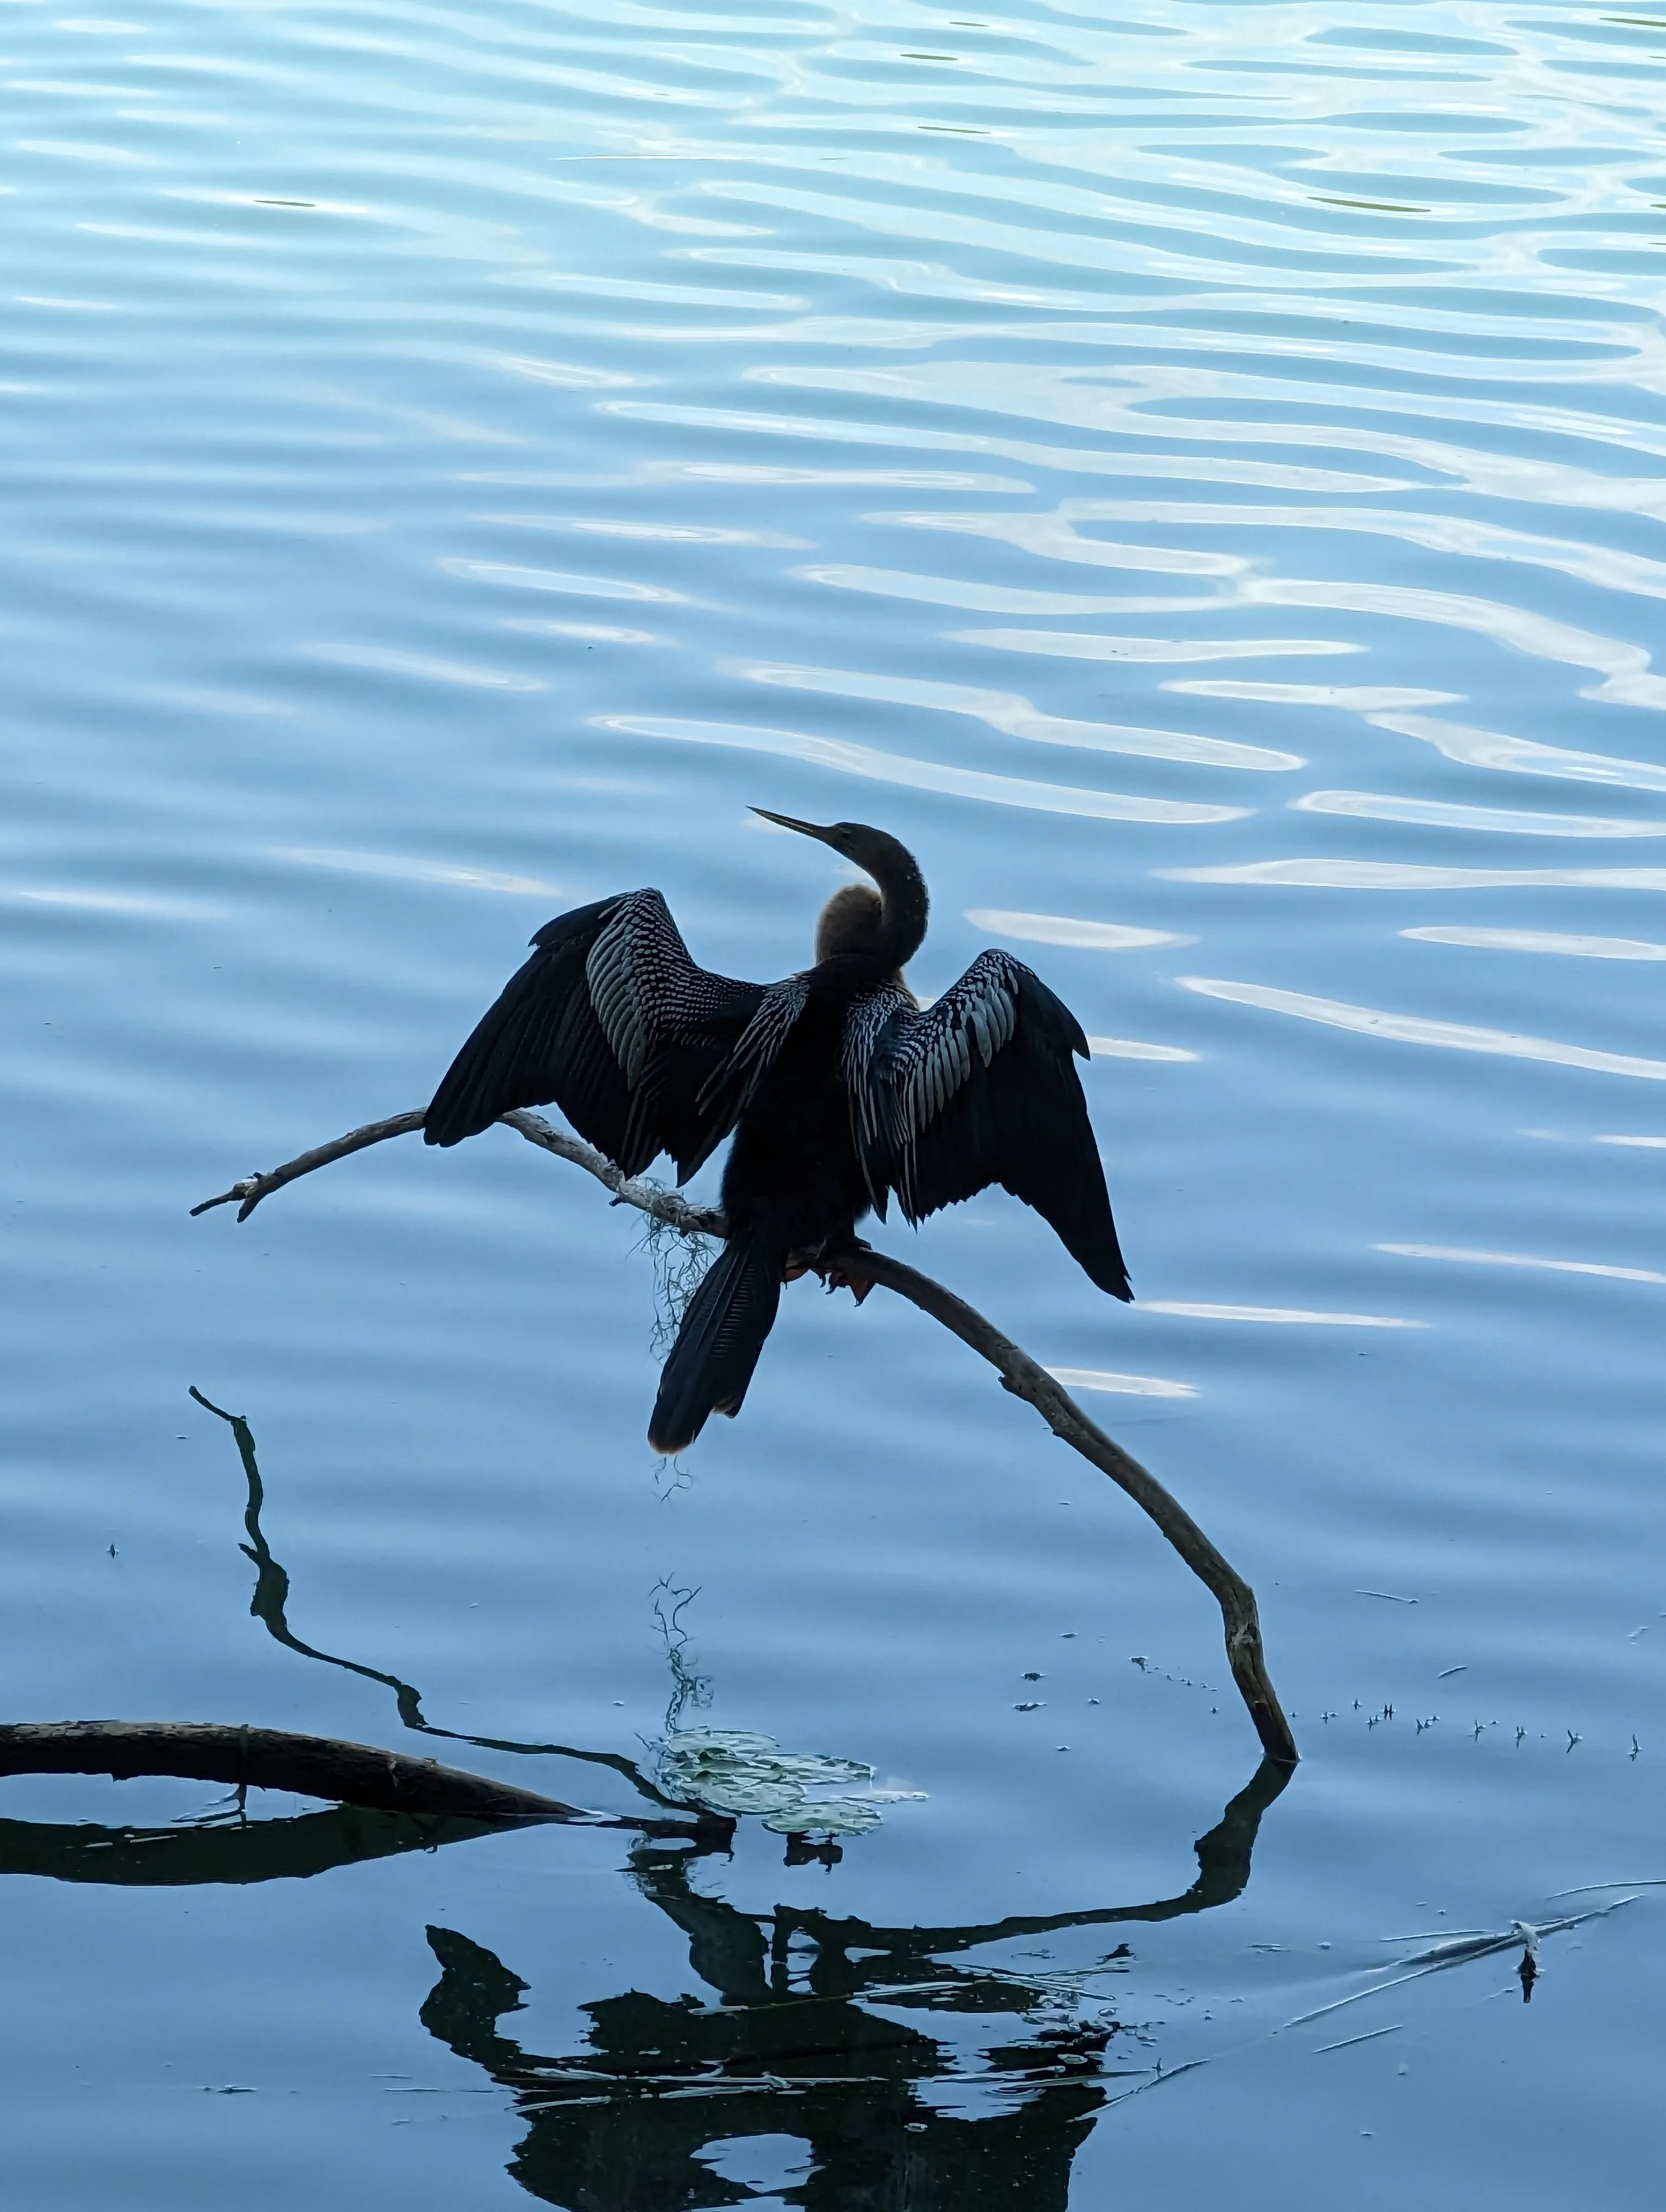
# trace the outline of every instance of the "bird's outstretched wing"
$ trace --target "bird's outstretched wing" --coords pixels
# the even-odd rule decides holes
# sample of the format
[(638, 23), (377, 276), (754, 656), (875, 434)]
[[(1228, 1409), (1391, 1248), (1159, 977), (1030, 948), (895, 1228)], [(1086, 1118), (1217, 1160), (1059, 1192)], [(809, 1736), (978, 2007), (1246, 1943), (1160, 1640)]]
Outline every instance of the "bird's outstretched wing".
[(877, 1211), (882, 1214), (888, 1189), (910, 1223), (997, 1182), (1043, 1214), (1096, 1285), (1120, 1299), (1132, 1297), (1114, 1225), (1104, 1174), (1073, 1056), (1088, 1057), (1087, 1042), (1074, 1016), (1031, 969), (1002, 951), (982, 952), (955, 985), (922, 1012), (900, 991), (888, 987), (857, 1000), (847, 1018), (842, 1049), (854, 1134)]
[(738, 1044), (768, 994), (764, 987), (709, 974), (693, 962), (660, 892), (648, 888), (604, 900), (553, 920), (533, 937), (534, 951), (459, 1051), (427, 1112), (425, 1141), (447, 1146), (477, 1132), (513, 1108), (555, 1103), (578, 1132), (629, 1175), (639, 1174), (663, 1151), (672, 1153), (683, 1180), (697, 1170), (731, 1127), (745, 1093), (723, 1079)]

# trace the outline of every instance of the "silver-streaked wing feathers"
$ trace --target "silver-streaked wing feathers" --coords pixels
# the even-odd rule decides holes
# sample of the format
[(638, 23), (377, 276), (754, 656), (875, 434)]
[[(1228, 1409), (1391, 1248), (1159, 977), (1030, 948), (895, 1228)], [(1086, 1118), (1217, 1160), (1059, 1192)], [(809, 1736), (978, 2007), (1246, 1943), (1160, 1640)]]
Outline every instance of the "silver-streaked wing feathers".
[(693, 1173), (731, 1128), (745, 1092), (722, 1080), (726, 1066), (768, 994), (763, 987), (706, 972), (692, 960), (660, 892), (649, 888), (608, 899), (557, 918), (536, 933), (533, 952), (462, 1048), (429, 1107), (424, 1132), (429, 1143), (452, 1145), (515, 1107), (556, 1103), (575, 1128), (629, 1174), (641, 1173), (662, 1150), (672, 1152), (682, 1179)]
[(1074, 1017), (1030, 969), (1000, 951), (982, 953), (958, 981), (923, 1012), (895, 987), (870, 993), (853, 1004), (843, 1030), (843, 1056), (854, 1138), (878, 1212), (889, 1188), (911, 1223), (997, 1182), (1043, 1214), (1096, 1285), (1122, 1299), (1131, 1296), (1113, 1222), (1104, 1174), (1073, 1058), (1087, 1056), (1086, 1039)]
[(760, 988), (756, 1006), (733, 1047), (702, 1086), (697, 1103), (702, 1111), (721, 1114), (726, 1129), (732, 1127), (750, 1103), (809, 1001), (809, 978), (801, 973)]

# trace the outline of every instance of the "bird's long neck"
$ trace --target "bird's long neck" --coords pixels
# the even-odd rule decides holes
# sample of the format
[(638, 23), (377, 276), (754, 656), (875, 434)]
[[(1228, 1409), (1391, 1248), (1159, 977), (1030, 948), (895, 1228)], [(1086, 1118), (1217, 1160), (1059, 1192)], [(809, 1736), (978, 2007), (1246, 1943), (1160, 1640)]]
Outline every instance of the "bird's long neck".
[(900, 969), (916, 953), (927, 933), (929, 901), (924, 878), (912, 854), (897, 840), (885, 839), (886, 851), (863, 864), (880, 890), (879, 942), (876, 949)]

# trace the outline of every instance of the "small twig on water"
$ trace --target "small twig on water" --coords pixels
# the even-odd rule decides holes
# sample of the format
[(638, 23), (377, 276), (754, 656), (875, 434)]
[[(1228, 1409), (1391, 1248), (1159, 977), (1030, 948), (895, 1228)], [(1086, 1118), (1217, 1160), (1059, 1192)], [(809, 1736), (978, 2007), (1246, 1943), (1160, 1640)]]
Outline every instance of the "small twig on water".
[[(963, 1299), (919, 1271), (864, 1245), (824, 1257), (825, 1267), (853, 1271), (901, 1296), (935, 1319), (995, 1368), (1006, 1389), (1032, 1405), (1056, 1435), (1133, 1498), (1221, 1606), (1227, 1660), (1263, 1747), (1273, 1759), (1292, 1765), (1299, 1759), (1294, 1738), (1267, 1672), (1254, 1592), (1166, 1489), (1095, 1424), (1050, 1374)], [(597, 1149), (556, 1129), (540, 1115), (523, 1108), (500, 1117), (528, 1141), (583, 1169), (608, 1188), (614, 1198), (685, 1234), (721, 1237), (727, 1232), (723, 1216), (643, 1178), (628, 1178)], [(301, 1176), (376, 1143), (420, 1129), (425, 1116), (416, 1110), (368, 1124), (265, 1173), (248, 1176), (192, 1210), (193, 1215), (235, 1200), (240, 1222), (268, 1195)]]

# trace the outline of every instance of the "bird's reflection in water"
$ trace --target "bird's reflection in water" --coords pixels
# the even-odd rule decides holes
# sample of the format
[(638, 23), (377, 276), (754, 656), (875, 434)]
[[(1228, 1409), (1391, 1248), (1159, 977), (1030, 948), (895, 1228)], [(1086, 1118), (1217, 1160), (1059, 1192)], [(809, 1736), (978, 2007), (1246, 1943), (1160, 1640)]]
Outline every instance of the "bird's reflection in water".
[[(761, 2192), (723, 2177), (708, 2155), (713, 2147), (753, 2136), (797, 2138), (807, 2169), (785, 2201), (824, 2212), (1065, 2212), (1073, 2161), (1119, 2075), (1151, 2079), (1150, 2061), (1136, 2048), (1118, 2063), (1119, 2023), (1099, 2004), (1086, 2013), (1071, 2000), (1071, 1981), (950, 1964), (954, 1954), (1040, 1933), (1177, 1917), (1231, 1901), (1244, 1889), (1261, 1815), (1288, 1780), (1288, 1770), (1268, 1761), (1197, 1846), (1199, 1878), (1183, 1894), (1151, 1903), (970, 1926), (888, 1929), (793, 1907), (756, 1916), (691, 1887), (690, 1852), (643, 1847), (631, 1856), (635, 1886), (687, 1935), (691, 1967), (710, 1996), (669, 2001), (635, 1991), (590, 2002), (587, 2047), (568, 2055), (537, 2055), (503, 2031), (528, 1986), (493, 1954), (453, 1929), (427, 1931), (441, 1972), (421, 2013), (429, 2032), (511, 2093), (529, 2124), (508, 2169), (532, 2197), (570, 2212), (684, 2212), (757, 2201)], [(927, 2021), (945, 2013), (1000, 2018), (1004, 2033), (994, 2041), (933, 2033)]]
[[(429, 2033), (508, 2093), (527, 2124), (508, 2169), (532, 2197), (569, 2212), (684, 2212), (784, 2198), (722, 2173), (721, 2147), (757, 2136), (801, 2145), (800, 2171), (783, 2197), (811, 2212), (1065, 2212), (1073, 2156), (1106, 2104), (1155, 2078), (1152, 2063), (1103, 1996), (1084, 1997), (1085, 1984), (1129, 1955), (1124, 1944), (1078, 1971), (1031, 1973), (1014, 1962), (981, 1967), (968, 1954), (1067, 1930), (1166, 1920), (1231, 1903), (1246, 1887), (1261, 1817), (1289, 1781), (1290, 1769), (1268, 1759), (1195, 1847), (1199, 1874), (1188, 1890), (1159, 1900), (969, 1925), (885, 1928), (796, 1906), (757, 1914), (697, 1891), (690, 1877), (703, 1851), (641, 1844), (628, 1861), (633, 1887), (683, 1932), (702, 1994), (670, 2001), (635, 1990), (592, 1999), (585, 2047), (562, 2055), (532, 2052), (504, 2030), (529, 1984), (464, 1932), (430, 1926), (427, 1937), (441, 1972), (420, 2014)], [(487, 1836), (492, 1824), (338, 1808), (296, 1819), (143, 1832), (0, 1821), (0, 1869), (120, 1884), (259, 1881)], [(649, 1798), (672, 1802), (624, 1755), (463, 1735), (425, 1721), (417, 1690), (388, 1673), (309, 1646), (288, 1626), (289, 1579), (261, 1533), (262, 1484), (248, 1424), (192, 1395), (233, 1426), (248, 1485), (246, 1553), (257, 1568), (252, 1611), (275, 1638), (301, 1656), (387, 1684), (406, 1727), (496, 1749), (562, 1755), (611, 1767)], [(654, 1595), (673, 1682), (668, 1732), (706, 1688), (687, 1662), (679, 1613), (689, 1595), (666, 1583)], [(838, 1846), (790, 1838), (787, 1863), (837, 1860)]]
[[(969, 1925), (888, 1928), (794, 1906), (757, 1914), (697, 1892), (690, 1876), (702, 1853), (643, 1844), (630, 1855), (628, 1874), (641, 1897), (682, 1930), (702, 1995), (668, 2000), (632, 1990), (591, 2000), (586, 2046), (566, 2055), (532, 2052), (503, 2029), (529, 1986), (495, 1954), (454, 1929), (428, 1929), (441, 1975), (420, 2010), (428, 2032), (509, 2093), (526, 2127), (508, 2169), (532, 2197), (569, 2212), (691, 2212), (780, 2197), (723, 2177), (713, 2151), (746, 2137), (794, 2138), (806, 2170), (785, 2197), (811, 2212), (1065, 2212), (1073, 2158), (1122, 2076), (1150, 2081), (1150, 2063), (1103, 2001), (1078, 2002), (1083, 1975), (955, 1963), (982, 1948), (1078, 1929), (1170, 1919), (1231, 1902), (1246, 1887), (1261, 1815), (1285, 1786), (1290, 1771), (1268, 1760), (1196, 1846), (1198, 1877), (1184, 1893), (1151, 1902)], [(494, 1824), (342, 1808), (293, 1819), (218, 1821), (150, 1830), (0, 1820), (0, 1872), (131, 1887), (264, 1882), (489, 1836)], [(1126, 1945), (1096, 1962), (1113, 1972)]]
[[(526, 1986), (490, 1953), (451, 1930), (428, 1931), (443, 1972), (422, 2011), (429, 2031), (512, 2091), (529, 2124), (508, 2169), (531, 2196), (572, 2212), (684, 2212), (684, 2208), (745, 2204), (758, 2192), (715, 2170), (710, 2148), (751, 2136), (798, 2138), (809, 2172), (787, 2200), (828, 2212), (888, 2207), (976, 2212), (995, 2207), (1063, 2212), (1073, 2159), (1106, 2094), (1092, 2075), (1109, 2031), (1098, 2027), (1082, 2044), (1035, 2043), (988, 2054), (1022, 2094), (976, 2118), (937, 2112), (928, 2094), (953, 2063), (936, 2038), (846, 2000), (774, 1995), (757, 1923), (682, 1888), (676, 1911), (697, 1923), (693, 1946), (732, 1977), (722, 2004), (672, 2003), (635, 1991), (589, 2004), (589, 2048), (569, 2058), (538, 2057), (501, 2031)], [(647, 1872), (648, 1883), (666, 1893), (681, 1888), (681, 1869), (660, 1863)], [(1031, 1993), (1012, 1990), (1006, 2004), (1030, 2002)]]

